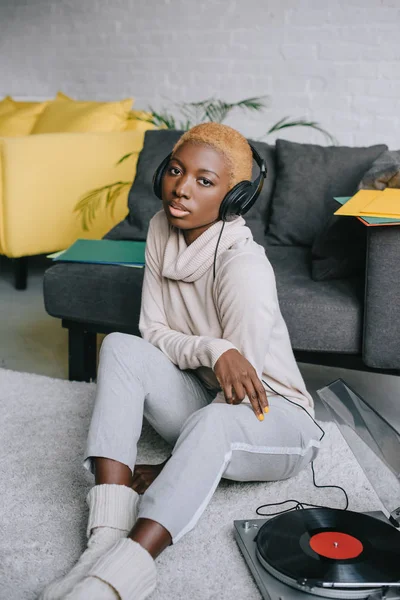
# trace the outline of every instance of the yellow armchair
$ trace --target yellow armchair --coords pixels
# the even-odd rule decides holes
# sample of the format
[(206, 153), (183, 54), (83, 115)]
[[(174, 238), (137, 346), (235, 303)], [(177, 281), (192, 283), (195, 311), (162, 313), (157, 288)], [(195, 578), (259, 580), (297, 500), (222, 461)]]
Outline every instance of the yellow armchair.
[[(144, 130), (101, 133), (62, 133), (40, 134), (28, 136), (0, 138), (0, 254), (16, 259), (29, 256), (48, 253), (66, 248), (78, 238), (99, 239), (127, 215), (127, 203), (128, 187), (118, 196), (112, 217), (109, 209), (98, 210), (89, 231), (83, 229), (81, 216), (73, 210), (79, 199), (90, 190), (111, 184), (118, 180), (129, 181), (134, 179), (138, 155), (143, 146)], [(117, 166), (118, 159), (131, 152), (132, 156)], [(16, 285), (22, 290), (26, 285)]]

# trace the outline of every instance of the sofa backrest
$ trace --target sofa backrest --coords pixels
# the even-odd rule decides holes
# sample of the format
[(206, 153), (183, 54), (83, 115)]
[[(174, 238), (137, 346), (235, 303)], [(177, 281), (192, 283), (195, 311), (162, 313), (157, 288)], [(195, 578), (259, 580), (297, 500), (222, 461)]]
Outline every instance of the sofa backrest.
[[(129, 193), (128, 202), (129, 213), (126, 219), (109, 232), (106, 237), (110, 239), (134, 239), (145, 240), (150, 220), (154, 214), (160, 210), (162, 202), (154, 195), (152, 181), (154, 172), (162, 161), (171, 151), (174, 145), (183, 132), (172, 130), (154, 130), (145, 132), (144, 144), (138, 160), (136, 176)], [(267, 176), (260, 197), (244, 218), (251, 229), (255, 240), (260, 243), (264, 243), (265, 232), (275, 181), (275, 148), (263, 142), (249, 140), (267, 164)], [(258, 166), (254, 163), (253, 172), (253, 179), (257, 176), (259, 171)]]
[[(263, 245), (291, 245), (311, 247), (316, 237), (323, 229), (337, 207), (333, 196), (352, 196), (356, 191), (359, 183), (374, 161), (388, 148), (385, 144), (365, 147), (322, 146), (277, 140), (275, 147), (260, 141), (249, 140), (267, 163), (267, 178), (257, 202), (244, 217), (253, 234), (255, 241)], [(136, 177), (129, 192), (128, 203), (129, 212), (126, 218), (107, 234), (108, 239), (132, 239), (145, 240), (150, 220), (161, 207), (161, 201), (154, 195), (152, 183), (153, 174), (164, 158), (168, 155), (183, 132), (172, 130), (150, 130), (145, 133), (144, 144), (137, 163)], [(258, 173), (258, 166), (253, 164), (253, 179)]]

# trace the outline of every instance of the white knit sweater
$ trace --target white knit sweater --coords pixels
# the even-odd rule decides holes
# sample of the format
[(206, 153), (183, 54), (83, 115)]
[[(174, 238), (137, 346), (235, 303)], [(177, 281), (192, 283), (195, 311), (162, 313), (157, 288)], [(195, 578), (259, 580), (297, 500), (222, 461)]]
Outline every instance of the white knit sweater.
[[(242, 217), (226, 223), (219, 243), (216, 267), (216, 278), (213, 282), (213, 263), (215, 250), (222, 223), (214, 224), (187, 247), (182, 231), (170, 226), (163, 210), (155, 215), (150, 222), (146, 246), (146, 262), (139, 327), (142, 337), (157, 347), (182, 370), (194, 370), (209, 388), (220, 388), (213, 371), (214, 365), (222, 354), (229, 349), (237, 349), (254, 367), (258, 375), (276, 390), (313, 413), (313, 400), (306, 387), (294, 357), (287, 328), (279, 308), (274, 272), (263, 247), (254, 242), (251, 232)], [(219, 392), (214, 401), (224, 401), (223, 393)], [(268, 395), (273, 393), (264, 385)]]

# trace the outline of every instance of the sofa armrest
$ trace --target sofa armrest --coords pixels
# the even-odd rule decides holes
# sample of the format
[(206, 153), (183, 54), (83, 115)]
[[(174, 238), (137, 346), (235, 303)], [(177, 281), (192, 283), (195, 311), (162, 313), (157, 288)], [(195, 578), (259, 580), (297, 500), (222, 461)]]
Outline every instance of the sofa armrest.
[(375, 368), (400, 369), (400, 226), (368, 227), (365, 297), (364, 309), (363, 360), (368, 367)]
[[(83, 229), (80, 215), (74, 212), (74, 208), (81, 197), (94, 189), (119, 181), (133, 181), (139, 153), (143, 146), (144, 132), (126, 131), (103, 133), (62, 133), (40, 134), (16, 138), (0, 138), (0, 252), (12, 258), (46, 253), (67, 248), (78, 238), (100, 238), (126, 216), (129, 185), (124, 189), (116, 203), (113, 216), (110, 215), (110, 209), (100, 205), (88, 232)], [(117, 160), (132, 151), (132, 156), (117, 166)]]

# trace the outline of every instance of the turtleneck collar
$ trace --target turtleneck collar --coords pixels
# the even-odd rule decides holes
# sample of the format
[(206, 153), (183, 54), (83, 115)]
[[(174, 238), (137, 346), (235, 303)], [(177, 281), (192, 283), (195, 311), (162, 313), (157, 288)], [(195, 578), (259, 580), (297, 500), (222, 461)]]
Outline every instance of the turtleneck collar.
[[(194, 282), (204, 275), (213, 264), (216, 245), (223, 223), (219, 220), (203, 233), (193, 242), (187, 246), (182, 230), (170, 226), (170, 231), (164, 254), (162, 269), (162, 276), (170, 279), (188, 282)], [(234, 220), (226, 222), (218, 247), (217, 257), (236, 242), (247, 239), (253, 239), (250, 229), (246, 226), (245, 221), (241, 216)]]

